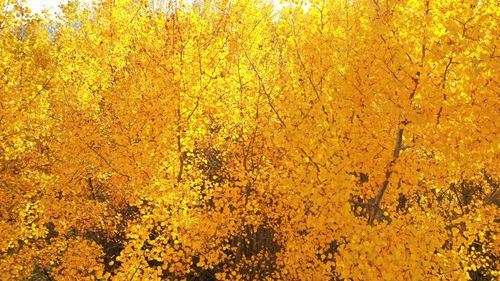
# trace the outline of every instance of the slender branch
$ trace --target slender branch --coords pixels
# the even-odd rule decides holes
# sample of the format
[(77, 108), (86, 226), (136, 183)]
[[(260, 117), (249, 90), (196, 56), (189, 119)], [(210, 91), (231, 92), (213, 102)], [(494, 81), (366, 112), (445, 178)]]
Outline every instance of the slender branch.
[(495, 202), (498, 201), (499, 193), (500, 189), (497, 187), (496, 187), (493, 192), (489, 195), (485, 201), (485, 204), (490, 204)]
[(412, 102), (418, 88), (420, 80), (420, 72), (417, 72), (416, 75), (416, 77), (412, 77), (413, 83), (414, 81), (414, 86), (410, 94), (410, 98), (409, 96), (410, 102)]
[(179, 169), (177, 177), (177, 181), (179, 182), (182, 180), (182, 176), (184, 167), (184, 156), (182, 152), (183, 149), (182, 146), (181, 136), (182, 132), (181, 121), (180, 102), (180, 97), (179, 99), (179, 104), (177, 110), (177, 137), (177, 145), (179, 156)]
[(390, 177), (393, 171), (393, 168), (399, 156), (402, 149), (402, 142), (404, 129), (399, 127), (397, 134), (396, 143), (393, 154), (393, 158), (389, 164), (386, 170), (385, 175), (385, 179), (379, 191), (372, 204), (372, 208), (368, 220), (368, 224), (373, 226), (374, 221), (379, 209), (384, 195), (389, 185)]
[(270, 95), (267, 91), (263, 80), (260, 75), (258, 70), (254, 63), (251, 61), (246, 51), (244, 49), (244, 53), (246, 57), (256, 74), (263, 92), (266, 96), (268, 101), (268, 103), (272, 111), (273, 111), (283, 127), (286, 127), (286, 124), (275, 107)]
[(199, 106), (200, 97), (198, 97), (194, 107), (192, 111), (189, 114), (187, 118), (187, 120), (191, 120), (190, 119), (195, 112)]
[(319, 179), (320, 168), (318, 164), (313, 160), (311, 156), (309, 156), (303, 148), (299, 148), (302, 153), (307, 157), (314, 166), (317, 172), (318, 177)]
[(453, 57), (450, 57), (450, 58), (445, 68), (441, 85), (441, 86), (444, 90), (445, 84), (449, 70), (450, 67), (452, 63), (453, 59)]
[[(320, 98), (320, 94), (314, 83), (312, 79), (312, 72), (307, 75), (308, 80), (311, 85), (314, 92), (318, 101)], [(306, 67), (299, 52), (297, 50), (297, 56), (302, 68), (303, 68), (303, 71), (306, 72)]]
[(399, 156), (400, 152), (402, 148), (403, 130), (403, 128), (399, 128), (398, 130), (397, 137), (396, 147), (395, 147), (393, 155), (394, 156), (394, 160), (393, 161), (397, 159)]
[(493, 190), (484, 202), (486, 203), (484, 204), (489, 204), (493, 203), (497, 201), (499, 196), (500, 187), (497, 181), (496, 181), (489, 175), (484, 171), (483, 170), (484, 177), (486, 181), (493, 189)]
[(133, 274), (129, 280), (130, 281), (132, 281), (134, 277), (137, 272), (142, 266), (143, 265), (139, 265), (136, 269)]
[(462, 214), (464, 214), (464, 210), (463, 205), (460, 199), (460, 197), (456, 189), (455, 185), (452, 185), (451, 189), (454, 193), (456, 197), (457, 201), (459, 204), (460, 209)]
[(110, 161), (109, 161), (104, 157), (94, 148), (86, 142), (85, 142), (82, 140), (83, 143), (103, 161), (104, 161), (109, 168), (110, 168), (117, 174), (127, 178), (129, 180), (130, 180), (130, 176), (118, 171), (116, 168), (114, 168)]

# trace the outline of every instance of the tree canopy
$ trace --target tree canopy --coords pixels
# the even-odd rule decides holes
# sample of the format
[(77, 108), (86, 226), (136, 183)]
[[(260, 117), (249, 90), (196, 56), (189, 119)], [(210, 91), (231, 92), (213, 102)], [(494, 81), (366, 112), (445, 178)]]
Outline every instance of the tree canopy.
[(265, 0), (228, 0), (172, 1), (161, 7), (144, 0), (103, 0), (89, 6), (71, 0), (56, 18), (32, 14), (21, 1), (0, 1), (0, 256), (0, 280), (497, 280), (499, 273), (500, 114), (499, 3), (492, 0), (329, 0), (293, 1), (279, 10)]

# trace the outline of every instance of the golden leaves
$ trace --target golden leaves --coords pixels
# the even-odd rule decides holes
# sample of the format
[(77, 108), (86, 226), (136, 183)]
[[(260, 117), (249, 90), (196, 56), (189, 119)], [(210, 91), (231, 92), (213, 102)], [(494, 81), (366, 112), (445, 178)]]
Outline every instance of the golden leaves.
[[(461, 280), (476, 274), (493, 278), (499, 274), (494, 258), (498, 255), (498, 125), (497, 68), (495, 43), (497, 6), (491, 1), (472, 3), (452, 1), (412, 1), (379, 3), (375, 1), (313, 1), (275, 10), (262, 1), (210, 1), (151, 8), (150, 1), (106, 1), (84, 9), (75, 2), (64, 7), (58, 23), (44, 17), (34, 20), (19, 15), (29, 12), (17, 4), (0, 15), (0, 196), (0, 273), (7, 278), (27, 279), (30, 274), (44, 274), (57, 280), (102, 278), (159, 280), (163, 279), (214, 278), (222, 280), (322, 280), (336, 278), (359, 280), (435, 279)], [(46, 26), (54, 25), (54, 34), (47, 34)]]

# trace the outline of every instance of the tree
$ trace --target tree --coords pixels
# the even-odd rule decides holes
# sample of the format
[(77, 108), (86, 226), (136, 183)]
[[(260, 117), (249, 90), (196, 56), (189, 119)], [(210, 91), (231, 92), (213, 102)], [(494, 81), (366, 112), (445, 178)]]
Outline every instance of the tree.
[(33, 14), (19, 1), (7, 1), (0, 5), (3, 12), (0, 19), (0, 141), (0, 276), (7, 279), (222, 280), (435, 280), (493, 280), (498, 277), (499, 102), (498, 97), (498, 5), (493, 1), (316, 1), (293, 3), (279, 10), (265, 1), (228, 0), (196, 1), (192, 4), (174, 2), (161, 7), (144, 0), (105, 0), (88, 7), (74, 0), (63, 7), (58, 19)]

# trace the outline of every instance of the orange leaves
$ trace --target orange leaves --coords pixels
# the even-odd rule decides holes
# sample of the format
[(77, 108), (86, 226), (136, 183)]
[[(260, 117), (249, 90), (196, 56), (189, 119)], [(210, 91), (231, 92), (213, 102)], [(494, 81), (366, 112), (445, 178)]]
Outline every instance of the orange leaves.
[(460, 280), (475, 276), (491, 279), (498, 275), (498, 181), (498, 115), (496, 42), (495, 1), (337, 1), (313, 1), (273, 9), (266, 1), (197, 1), (158, 7), (158, 1), (104, 1), (86, 9), (75, 2), (65, 6), (57, 21), (44, 17), (31, 19), (18, 3), (0, 15), (0, 279), (28, 279), (37, 274), (56, 279), (180, 280), (187, 279), (250, 280), (316, 280), (339, 279), (367, 280), (430, 279)]
[(96, 280), (102, 276), (104, 267), (101, 260), (102, 250), (99, 246), (94, 243), (83, 240), (77, 240), (72, 243), (67, 245), (67, 247), (62, 254), (59, 267), (54, 272), (55, 277), (63, 279), (69, 276), (80, 276), (89, 280)]

